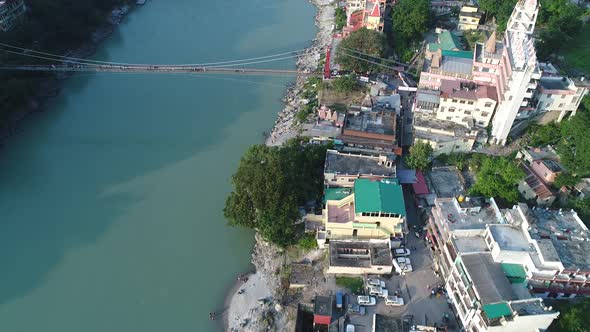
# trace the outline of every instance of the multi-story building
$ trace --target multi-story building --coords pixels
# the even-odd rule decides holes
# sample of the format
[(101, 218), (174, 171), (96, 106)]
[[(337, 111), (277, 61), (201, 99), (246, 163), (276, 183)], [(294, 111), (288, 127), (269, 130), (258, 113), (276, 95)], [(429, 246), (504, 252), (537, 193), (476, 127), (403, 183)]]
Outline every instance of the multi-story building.
[(478, 11), (478, 7), (470, 5), (465, 5), (461, 7), (459, 14), (459, 19), (458, 30), (477, 30), (479, 26), (479, 22), (480, 22), (483, 15), (482, 13)]
[(366, 0), (347, 0), (346, 5), (347, 24), (343, 29), (343, 36), (345, 37), (351, 33), (361, 28), (365, 28), (381, 32), (383, 31), (384, 21), (383, 14), (386, 2), (385, 0), (370, 1)]
[(413, 123), (413, 132), (415, 140), (427, 143), (432, 146), (434, 155), (457, 153), (466, 153), (471, 151), (478, 140), (485, 142), (486, 138), (484, 129), (480, 129), (473, 127), (467, 127), (448, 120), (439, 120), (429, 117), (415, 116)]
[(15, 23), (26, 11), (26, 7), (23, 0), (0, 0), (0, 31), (9, 31), (13, 27)]
[(535, 114), (544, 113), (545, 122), (553, 120), (559, 122), (566, 117), (571, 115), (575, 115), (577, 109), (585, 95), (587, 94), (590, 87), (587, 81), (580, 79), (575, 79), (559, 76), (542, 76), (539, 82), (537, 90), (535, 94)]
[(318, 239), (379, 239), (402, 238), (406, 213), (402, 189), (397, 179), (374, 180), (370, 179), (357, 179), (354, 184), (354, 193), (337, 200), (327, 200), (323, 215), (323, 229), (318, 234)]
[(524, 198), (530, 201), (534, 201), (537, 206), (550, 206), (557, 199), (555, 194), (548, 184), (544, 182), (542, 178), (528, 166), (524, 164), (520, 164), (521, 168), (525, 174), (525, 178), (518, 183), (518, 189)]
[(541, 77), (541, 73), (537, 65), (537, 60), (534, 45), (533, 34), (539, 9), (537, 0), (519, 0), (514, 9), (508, 21), (507, 28), (504, 39), (504, 46), (499, 71), (496, 76), (499, 99), (499, 103), (492, 123), (491, 142), (500, 145), (504, 145), (518, 118), (526, 118), (534, 108), (532, 100), (533, 94), (537, 86), (537, 82)]
[(491, 119), (497, 103), (496, 89), (492, 86), (461, 83), (454, 81), (443, 81), (441, 87), (441, 92), (440, 107), (436, 115), (436, 119), (452, 121), (470, 128), (474, 126), (485, 128), (487, 127)]
[(368, 155), (346, 152), (341, 152), (333, 150), (328, 150), (326, 156), (324, 170), (324, 185), (329, 188), (332, 187), (353, 187), (356, 180), (362, 178), (377, 180), (396, 177), (395, 155)]
[(397, 116), (395, 112), (383, 111), (348, 111), (342, 133), (339, 138), (348, 146), (383, 152), (393, 152), (398, 146), (396, 138), (396, 126)]

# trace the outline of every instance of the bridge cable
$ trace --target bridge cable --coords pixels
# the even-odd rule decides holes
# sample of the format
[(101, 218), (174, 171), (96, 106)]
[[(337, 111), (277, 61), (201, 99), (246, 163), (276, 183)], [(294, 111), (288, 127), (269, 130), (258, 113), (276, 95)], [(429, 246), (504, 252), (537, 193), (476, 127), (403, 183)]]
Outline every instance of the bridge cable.
[[(8, 47), (14, 49), (20, 50), (26, 52), (34, 53), (52, 57), (59, 58), (57, 59), (51, 59), (51, 61), (59, 61), (72, 60), (76, 61), (80, 63), (99, 64), (118, 65), (143, 65), (148, 66), (151, 64), (139, 64), (103, 61), (91, 60), (74, 57), (65, 56), (23, 48), (3, 43), (0, 43), (0, 46)], [(174, 66), (196, 66), (215, 65), (249, 61), (276, 57), (294, 53), (298, 53), (306, 51), (306, 49), (297, 50), (270, 55), (243, 59), (222, 61), (197, 64), (178, 64)], [(11, 51), (10, 53), (26, 55), (30, 55), (30, 54)], [(317, 48), (312, 48), (309, 50), (313, 50)], [(64, 59), (66, 60), (57, 60), (59, 59)]]
[(358, 51), (358, 50), (351, 49), (343, 47), (342, 48), (342, 49), (356, 53), (374, 58), (390, 62), (394, 62), (394, 63), (406, 66), (411, 67), (411, 65), (395, 60), (391, 59), (382, 58), (378, 56), (372, 55)]
[[(366, 59), (352, 55), (348, 53), (343, 52), (342, 54), (356, 59), (364, 61), (380, 66), (387, 68), (392, 70), (399, 71), (399, 69), (398, 67), (394, 67), (382, 64), (383, 63), (380, 63)], [(404, 72), (406, 71), (401, 71)]]

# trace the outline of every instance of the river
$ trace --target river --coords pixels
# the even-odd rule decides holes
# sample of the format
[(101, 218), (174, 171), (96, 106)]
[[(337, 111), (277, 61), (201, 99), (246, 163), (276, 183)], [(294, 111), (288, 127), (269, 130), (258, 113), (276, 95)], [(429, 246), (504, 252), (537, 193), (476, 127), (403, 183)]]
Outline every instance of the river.
[[(280, 100), (291, 78), (165, 75), (151, 74), (78, 74), (65, 84), (62, 94), (48, 105), (47, 112), (31, 117), (16, 136), (0, 151), (0, 332), (206, 331), (221, 330), (220, 322), (209, 321), (209, 311), (222, 312), (225, 294), (239, 273), (248, 269), (253, 239), (253, 232), (228, 227), (222, 213), (225, 197), (231, 189), (229, 179), (248, 145), (262, 142), (262, 132), (270, 129), (282, 105)], [(150, 0), (127, 17), (117, 30), (100, 48), (94, 59), (139, 63), (199, 63), (255, 57), (307, 47), (315, 32), (313, 6), (303, 0), (160, 1)], [(287, 60), (275, 66), (294, 69), (294, 60)]]

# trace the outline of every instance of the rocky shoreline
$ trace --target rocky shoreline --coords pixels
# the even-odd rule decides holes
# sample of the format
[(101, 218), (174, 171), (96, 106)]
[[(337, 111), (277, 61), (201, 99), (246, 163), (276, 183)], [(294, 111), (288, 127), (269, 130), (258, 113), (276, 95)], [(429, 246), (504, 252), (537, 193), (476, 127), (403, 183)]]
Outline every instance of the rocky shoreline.
[[(0, 127), (0, 146), (12, 136), (21, 130), (20, 125), (22, 121), (35, 113), (44, 111), (46, 105), (49, 100), (58, 96), (61, 91), (65, 79), (71, 77), (73, 73), (57, 73), (56, 75), (43, 79), (36, 94), (30, 97), (26, 106), (14, 113), (4, 126)], [(95, 53), (99, 45), (111, 35), (115, 29), (132, 10), (135, 6), (124, 4), (113, 8), (106, 20), (106, 23), (95, 31), (92, 35), (89, 41), (85, 43), (76, 49), (64, 55), (66, 56), (80, 58), (87, 58)]]
[[(264, 241), (260, 236), (256, 235), (256, 242), (252, 255), (252, 263), (256, 271), (247, 276), (247, 281), (238, 280), (229, 292), (225, 304), (227, 310), (223, 312), (224, 328), (228, 331), (244, 331), (248, 332), (293, 330), (295, 324), (291, 308), (286, 308), (282, 306), (283, 288), (281, 281), (281, 270), (287, 262), (284, 252), (275, 246)], [(301, 72), (311, 72), (316, 70), (320, 57), (317, 48), (324, 49), (331, 44), (334, 22), (335, 4), (330, 0), (309, 0), (318, 10), (314, 21), (318, 31), (309, 48), (297, 59), (297, 70)], [(271, 146), (281, 145), (289, 139), (297, 136), (299, 131), (296, 122), (296, 115), (300, 108), (305, 102), (301, 95), (306, 78), (298, 77), (295, 83), (287, 87), (287, 91), (283, 100), (285, 104), (283, 108), (278, 114), (274, 127), (266, 139), (266, 145)]]

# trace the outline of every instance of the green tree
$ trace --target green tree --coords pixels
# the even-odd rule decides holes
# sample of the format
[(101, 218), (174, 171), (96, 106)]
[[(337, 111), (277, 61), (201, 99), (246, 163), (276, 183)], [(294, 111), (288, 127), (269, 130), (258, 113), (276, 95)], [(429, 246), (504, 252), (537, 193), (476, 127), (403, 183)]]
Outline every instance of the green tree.
[(560, 188), (564, 186), (573, 186), (577, 184), (580, 180), (577, 176), (567, 173), (562, 173), (558, 174), (555, 180), (554, 185), (556, 188)]
[(234, 189), (227, 198), (224, 213), (230, 224), (236, 226), (242, 226), (255, 229), (267, 240), (284, 247), (294, 243), (297, 239), (297, 233), (294, 226), (294, 222), (299, 217), (298, 207), (311, 199), (319, 199), (321, 195), (323, 182), (322, 178), (326, 147), (314, 145), (308, 145), (302, 148), (297, 141), (292, 141), (281, 147), (268, 147), (264, 145), (257, 145), (250, 147), (242, 157), (237, 171), (232, 177), (232, 182)]
[(561, 332), (584, 332), (588, 331), (588, 327), (590, 324), (590, 299), (585, 298), (580, 300), (576, 300), (575, 302), (561, 301), (555, 304), (557, 309), (560, 313), (558, 319), (553, 322), (549, 329), (550, 331)]
[(358, 89), (359, 85), (357, 81), (353, 76), (349, 75), (345, 75), (345, 76), (338, 77), (332, 81), (332, 84), (335, 90), (341, 93), (343, 93), (347, 94), (352, 92)]
[(481, 165), (477, 170), (475, 174), (476, 180), (475, 184), (470, 190), (470, 194), (475, 195), (479, 195), (487, 197), (501, 198), (511, 203), (517, 202), (519, 198), (519, 193), (517, 189), (518, 182), (524, 178), (524, 172), (512, 161), (504, 157), (494, 157), (486, 156), (482, 158)]
[(580, 7), (566, 0), (543, 0), (541, 3), (538, 21), (537, 23), (541, 26), (540, 35), (536, 43), (537, 55), (540, 59), (545, 60), (549, 58), (553, 54), (557, 52), (576, 36), (582, 28), (582, 22), (581, 18), (583, 11)]
[(350, 34), (347, 38), (343, 39), (336, 50), (336, 56), (335, 60), (340, 64), (343, 69), (358, 72), (379, 71), (382, 67), (367, 61), (378, 62), (380, 61), (374, 57), (383, 58), (385, 55), (385, 47), (386, 43), (384, 35), (374, 30), (360, 29)]
[(508, 20), (518, 0), (479, 0), (478, 4), (481, 10), (486, 13), (486, 21), (488, 21), (493, 17), (495, 17), (498, 31), (504, 31)]
[(431, 145), (425, 142), (418, 141), (410, 148), (410, 152), (406, 159), (406, 163), (410, 168), (422, 171), (428, 170), (430, 168), (433, 151)]
[(403, 61), (408, 61), (413, 55), (414, 44), (422, 39), (422, 35), (428, 30), (430, 22), (430, 9), (428, 0), (400, 0), (392, 7), (392, 24), (391, 37), (393, 40), (393, 46), (396, 52)]
[(557, 151), (565, 168), (572, 174), (579, 176), (585, 176), (590, 174), (590, 112), (582, 110), (577, 112), (577, 114), (561, 124), (561, 133), (563, 138), (559, 143), (557, 147)]
[(347, 19), (345, 10), (343, 8), (339, 7), (335, 9), (335, 26), (336, 30), (342, 30), (342, 29), (346, 24)]
[(561, 133), (559, 125), (554, 122), (541, 126), (539, 125), (531, 125), (529, 128), (529, 132), (531, 137), (529, 142), (530, 146), (539, 147), (556, 144), (561, 138)]

